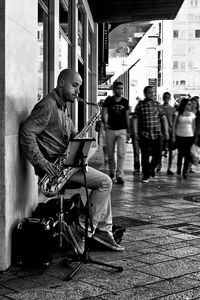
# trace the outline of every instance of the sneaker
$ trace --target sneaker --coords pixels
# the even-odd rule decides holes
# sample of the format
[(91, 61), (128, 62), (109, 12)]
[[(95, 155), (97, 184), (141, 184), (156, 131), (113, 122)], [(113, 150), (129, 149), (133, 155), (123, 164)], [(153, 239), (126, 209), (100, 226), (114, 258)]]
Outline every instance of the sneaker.
[(117, 179), (116, 183), (119, 184), (124, 184), (124, 181), (121, 177), (117, 177)]
[(84, 251), (84, 238), (82, 234), (80, 232), (75, 224), (71, 224), (73, 225), (67, 225), (66, 228), (67, 237), (69, 241), (73, 247), (75, 251), (78, 255), (82, 255)]
[(104, 231), (97, 230), (99, 231), (96, 231), (92, 238), (96, 241), (114, 251), (124, 251), (124, 247), (116, 243), (114, 239), (112, 234), (108, 232)]
[(174, 174), (169, 168), (167, 171), (167, 175), (169, 175), (173, 176)]
[(149, 178), (145, 177), (143, 177), (142, 182), (144, 183), (148, 183), (149, 182)]

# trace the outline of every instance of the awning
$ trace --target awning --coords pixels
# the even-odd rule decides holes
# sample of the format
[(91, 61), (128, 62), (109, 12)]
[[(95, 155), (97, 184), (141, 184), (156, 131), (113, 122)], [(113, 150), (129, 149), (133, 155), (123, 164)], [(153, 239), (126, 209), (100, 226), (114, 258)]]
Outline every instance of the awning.
[(111, 23), (127, 23), (141, 21), (146, 21), (174, 19), (180, 8), (184, 0), (88, 0), (89, 5), (95, 22), (100, 23), (108, 22)]

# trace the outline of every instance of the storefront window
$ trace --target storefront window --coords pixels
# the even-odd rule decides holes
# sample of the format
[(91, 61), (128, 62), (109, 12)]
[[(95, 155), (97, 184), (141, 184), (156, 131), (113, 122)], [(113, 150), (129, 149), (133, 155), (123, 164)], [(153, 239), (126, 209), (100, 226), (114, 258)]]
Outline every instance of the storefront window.
[(60, 27), (59, 38), (59, 70), (61, 70), (65, 68), (70, 68), (71, 66), (71, 16), (72, 16), (71, 11), (71, 0), (60, 0), (59, 9), (59, 23)]
[(83, 34), (84, 26), (84, 15), (81, 9), (82, 8), (79, 8), (78, 13), (78, 52), (79, 58), (85, 59), (84, 58), (84, 38)]
[(88, 60), (89, 70), (92, 71), (92, 33), (89, 29), (88, 40)]
[(39, 1), (38, 6), (38, 32), (37, 36), (38, 40), (38, 100), (40, 100), (47, 92), (48, 94), (48, 2), (47, 0), (45, 1)]
[(70, 65), (69, 67), (69, 52), (70, 48), (68, 43), (65, 38), (65, 36), (61, 31), (59, 34), (59, 70), (60, 70), (71, 67)]

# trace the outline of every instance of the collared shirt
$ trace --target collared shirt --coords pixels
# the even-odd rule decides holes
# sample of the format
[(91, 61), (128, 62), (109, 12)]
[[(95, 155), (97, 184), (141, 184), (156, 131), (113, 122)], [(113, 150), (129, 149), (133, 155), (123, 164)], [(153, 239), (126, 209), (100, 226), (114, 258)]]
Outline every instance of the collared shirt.
[(20, 141), (24, 151), (28, 159), (33, 166), (37, 165), (41, 159), (45, 158), (50, 161), (54, 161), (57, 157), (63, 154), (66, 150), (70, 139), (76, 135), (76, 131), (74, 127), (73, 123), (69, 115), (68, 109), (66, 105), (57, 93), (56, 88), (51, 93), (46, 96), (39, 102), (35, 106), (32, 111), (30, 115), (24, 123), (21, 129), (20, 134)]
[(134, 118), (138, 118), (138, 127), (139, 135), (141, 135), (147, 138), (156, 139), (160, 137), (161, 135), (161, 117), (165, 115), (164, 111), (159, 102), (158, 102), (154, 100), (144, 99), (143, 101), (139, 101), (137, 105), (136, 106), (135, 111), (133, 116)]

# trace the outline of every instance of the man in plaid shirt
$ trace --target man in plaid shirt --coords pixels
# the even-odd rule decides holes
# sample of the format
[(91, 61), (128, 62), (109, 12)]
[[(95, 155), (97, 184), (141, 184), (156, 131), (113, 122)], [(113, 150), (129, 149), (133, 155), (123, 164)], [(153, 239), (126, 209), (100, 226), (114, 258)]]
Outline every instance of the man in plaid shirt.
[[(160, 160), (161, 154), (161, 147), (162, 125), (164, 130), (164, 137), (167, 141), (169, 138), (167, 120), (164, 111), (159, 102), (154, 100), (154, 89), (150, 86), (146, 86), (144, 89), (144, 100), (139, 102), (136, 106), (135, 111), (133, 117), (133, 121), (134, 139), (139, 140), (139, 144), (141, 149), (141, 157), (143, 178), (142, 182), (148, 182), (150, 177), (155, 177), (155, 169)], [(152, 157), (150, 162), (150, 156)]]

